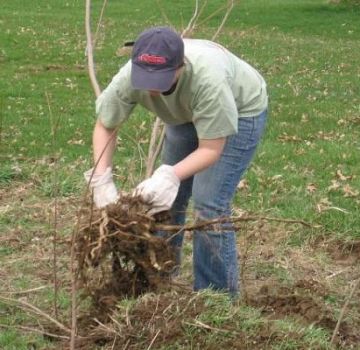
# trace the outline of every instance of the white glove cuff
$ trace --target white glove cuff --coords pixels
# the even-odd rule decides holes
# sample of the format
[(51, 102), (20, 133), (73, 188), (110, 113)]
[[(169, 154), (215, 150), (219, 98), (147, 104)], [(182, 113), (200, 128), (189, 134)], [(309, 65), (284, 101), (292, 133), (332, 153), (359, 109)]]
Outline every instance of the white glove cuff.
[[(90, 186), (92, 188), (100, 186), (113, 181), (112, 176), (112, 168), (108, 166), (103, 174), (97, 174), (96, 172), (93, 174), (94, 168), (92, 168), (84, 173), (85, 180), (89, 183), (89, 182), (91, 178)], [(93, 175), (92, 177), (91, 177), (92, 173)]]
[(169, 165), (162, 165), (154, 172), (153, 177), (165, 177), (172, 183), (177, 187), (180, 185), (180, 180), (176, 174), (175, 175), (174, 167)]

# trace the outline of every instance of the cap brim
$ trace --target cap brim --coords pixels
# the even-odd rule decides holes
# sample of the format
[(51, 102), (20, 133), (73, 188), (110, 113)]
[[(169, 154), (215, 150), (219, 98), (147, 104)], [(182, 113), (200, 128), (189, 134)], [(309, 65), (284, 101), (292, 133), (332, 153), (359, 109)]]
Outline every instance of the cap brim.
[(169, 90), (173, 84), (175, 76), (176, 69), (163, 71), (159, 70), (155, 70), (149, 71), (133, 63), (131, 71), (131, 83), (133, 88), (139, 90), (151, 90), (164, 92)]

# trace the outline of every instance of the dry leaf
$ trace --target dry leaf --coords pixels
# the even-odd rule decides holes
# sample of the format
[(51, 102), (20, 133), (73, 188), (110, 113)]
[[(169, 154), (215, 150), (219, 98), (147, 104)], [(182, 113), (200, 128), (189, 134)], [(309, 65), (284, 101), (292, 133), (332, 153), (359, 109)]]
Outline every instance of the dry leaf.
[(69, 140), (67, 143), (71, 145), (83, 145), (85, 144), (84, 140), (80, 140), (82, 139), (78, 140)]
[(306, 188), (307, 192), (312, 193), (314, 193), (317, 189), (316, 185), (313, 183), (309, 183), (311, 184), (308, 184)]
[(352, 179), (352, 176), (347, 176), (343, 175), (341, 171), (339, 170), (336, 171), (336, 176), (339, 180), (344, 181)]
[(336, 180), (331, 180), (331, 184), (328, 188), (328, 191), (337, 190), (341, 187), (340, 183)]
[(317, 204), (316, 206), (317, 212), (321, 213), (322, 212), (328, 209), (332, 204), (332, 202), (327, 198), (322, 198)]
[(241, 180), (237, 186), (237, 189), (240, 190), (247, 190), (249, 187), (248, 182), (244, 179), (242, 180)]
[(357, 197), (359, 195), (359, 191), (353, 189), (350, 185), (346, 184), (346, 186), (345, 184), (343, 188), (344, 196), (345, 197)]
[(278, 137), (278, 140), (282, 142), (301, 142), (302, 140), (301, 138), (295, 135), (288, 135), (285, 133), (284, 133)]

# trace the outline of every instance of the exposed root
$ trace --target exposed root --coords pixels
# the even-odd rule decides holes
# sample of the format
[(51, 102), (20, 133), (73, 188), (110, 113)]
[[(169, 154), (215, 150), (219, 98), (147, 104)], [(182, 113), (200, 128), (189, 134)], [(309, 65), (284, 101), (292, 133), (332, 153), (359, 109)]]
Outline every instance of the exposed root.
[(136, 296), (151, 291), (157, 291), (167, 285), (169, 281), (168, 277), (174, 266), (174, 258), (173, 253), (165, 239), (155, 235), (155, 224), (158, 220), (146, 215), (147, 206), (137, 198), (124, 195), (118, 203), (107, 206), (106, 209), (92, 212), (84, 212), (83, 225), (80, 229), (76, 244), (79, 278), (81, 282), (80, 288), (89, 296), (93, 298), (95, 306), (111, 306), (121, 297)]

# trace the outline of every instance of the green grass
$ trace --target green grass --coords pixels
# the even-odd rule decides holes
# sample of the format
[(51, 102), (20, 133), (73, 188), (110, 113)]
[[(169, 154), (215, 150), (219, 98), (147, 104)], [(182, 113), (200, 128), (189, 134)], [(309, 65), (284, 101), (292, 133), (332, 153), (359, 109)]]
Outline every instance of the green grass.
[[(356, 191), (360, 189), (360, 182), (357, 169), (359, 158), (359, 78), (358, 57), (360, 33), (357, 26), (359, 11), (356, 7), (336, 6), (321, 0), (291, 1), (287, 0), (269, 1), (248, 0), (235, 7), (219, 40), (258, 68), (267, 79), (271, 104), (271, 112), (266, 133), (254, 164), (264, 173), (259, 175), (251, 169), (247, 175), (250, 185), (250, 195), (245, 199), (239, 194), (237, 204), (251, 211), (274, 211), (278, 216), (303, 218), (323, 225), (325, 231), (358, 238), (360, 234), (359, 195), (349, 198), (341, 190), (329, 193), (328, 189), (338, 170), (353, 177), (345, 183)], [(18, 175), (13, 170), (15, 156), (19, 160), (16, 164), (27, 173), (26, 169), (39, 162), (34, 173), (41, 174), (40, 191), (46, 195), (54, 196), (51, 175), (51, 158), (59, 159), (59, 194), (79, 193), (83, 173), (91, 165), (91, 136), (94, 119), (94, 99), (85, 67), (83, 21), (83, 4), (79, 2), (38, 2), (35, 6), (16, 1), (4, 5), (2, 10), (0, 39), (4, 43), (0, 57), (1, 77), (1, 153), (4, 166), (0, 172), (0, 184), (6, 184)], [(125, 40), (133, 38), (146, 26), (165, 23), (158, 8), (146, 2), (136, 5), (113, 3), (108, 5), (96, 55), (98, 78), (103, 88), (126, 59), (114, 56), (117, 47)], [(133, 188), (144, 172), (140, 159), (145, 157), (152, 118), (139, 107), (120, 133), (121, 142), (115, 160), (120, 187)], [(163, 1), (162, 5), (171, 23), (179, 28), (183, 27), (193, 10), (192, 2), (182, 0), (175, 7)], [(342, 208), (354, 215), (316, 213), (316, 205), (322, 198), (328, 198), (335, 207)], [(198, 28), (197, 36), (207, 37), (221, 19), (220, 13)], [(212, 0), (201, 18), (206, 18), (221, 2)], [(93, 6), (94, 27), (101, 7), (101, 1), (94, 1)], [(305, 191), (308, 183), (315, 183), (316, 191), (310, 194)], [(57, 127), (55, 144), (50, 130), (56, 121)], [(268, 183), (269, 179), (281, 175), (282, 183)], [(21, 24), (15, 19), (21, 14)], [(147, 13), (145, 22), (142, 14)]]
[[(326, 0), (243, 0), (235, 7), (218, 40), (238, 55), (259, 69), (267, 81), (270, 98), (270, 116), (265, 135), (252, 166), (246, 175), (249, 188), (238, 192), (235, 199), (236, 206), (261, 215), (265, 214), (282, 218), (304, 220), (314, 225), (312, 229), (295, 228), (284, 244), (293, 247), (300, 247), (312, 238), (323, 237), (345, 240), (360, 240), (360, 176), (359, 169), (360, 147), (360, 69), (358, 64), (360, 48), (359, 7), (331, 4)], [(27, 1), (13, 0), (2, 3), (0, 19), (0, 193), (6, 194), (8, 188), (31, 184), (32, 201), (47, 202), (56, 197), (81, 197), (85, 187), (82, 173), (91, 166), (91, 138), (94, 121), (94, 97), (86, 69), (83, 1)], [(136, 2), (115, 1), (108, 3), (95, 54), (98, 81), (103, 89), (126, 59), (115, 56), (116, 49), (125, 41), (133, 39), (148, 26), (166, 24), (155, 2), (146, 1)], [(116, 181), (119, 188), (131, 190), (144, 175), (144, 163), (153, 117), (138, 107), (120, 132), (118, 149), (114, 160)], [(45, 219), (38, 219), (35, 214), (23, 215), (19, 198), (15, 209), (0, 209), (0, 230), (4, 236), (16, 227), (28, 244), (33, 235), (50, 223)], [(318, 347), (327, 349), (327, 335), (317, 328), (303, 328), (286, 320), (284, 324), (276, 324), (281, 331), (288, 324), (301, 334), (301, 339), (278, 342), (273, 349), (298, 349), (302, 341), (310, 347), (314, 338)], [(188, 0), (174, 2), (159, 0), (172, 25), (179, 29), (184, 28), (193, 12), (195, 2)], [(39, 349), (47, 347), (40, 338), (10, 330), (0, 329), (0, 349), (26, 349), (33, 341)], [(261, 277), (275, 276), (279, 280), (289, 282), (286, 270), (261, 260), (255, 268)], [(225, 324), (229, 315), (219, 307), (225, 303), (217, 300), (212, 307), (218, 311), (203, 315), (202, 321), (218, 328)], [(256, 311), (243, 309), (240, 315), (246, 315), (238, 326), (245, 331), (251, 331), (264, 321)], [(222, 18), (220, 13), (198, 27), (194, 37), (211, 38)], [(0, 262), (17, 253), (12, 246), (3, 245), (0, 249)], [(221, 5), (223, 1), (211, 0), (199, 23)], [(103, 1), (95, 0), (92, 7), (94, 29)], [(65, 310), (69, 303), (67, 297), (61, 293), (60, 304)], [(11, 324), (16, 318), (0, 316), (1, 322)], [(19, 287), (26, 289), (29, 280), (20, 279)], [(188, 326), (189, 335), (200, 331)], [(335, 180), (339, 185), (331, 188)], [(346, 177), (340, 180), (339, 172)]]

